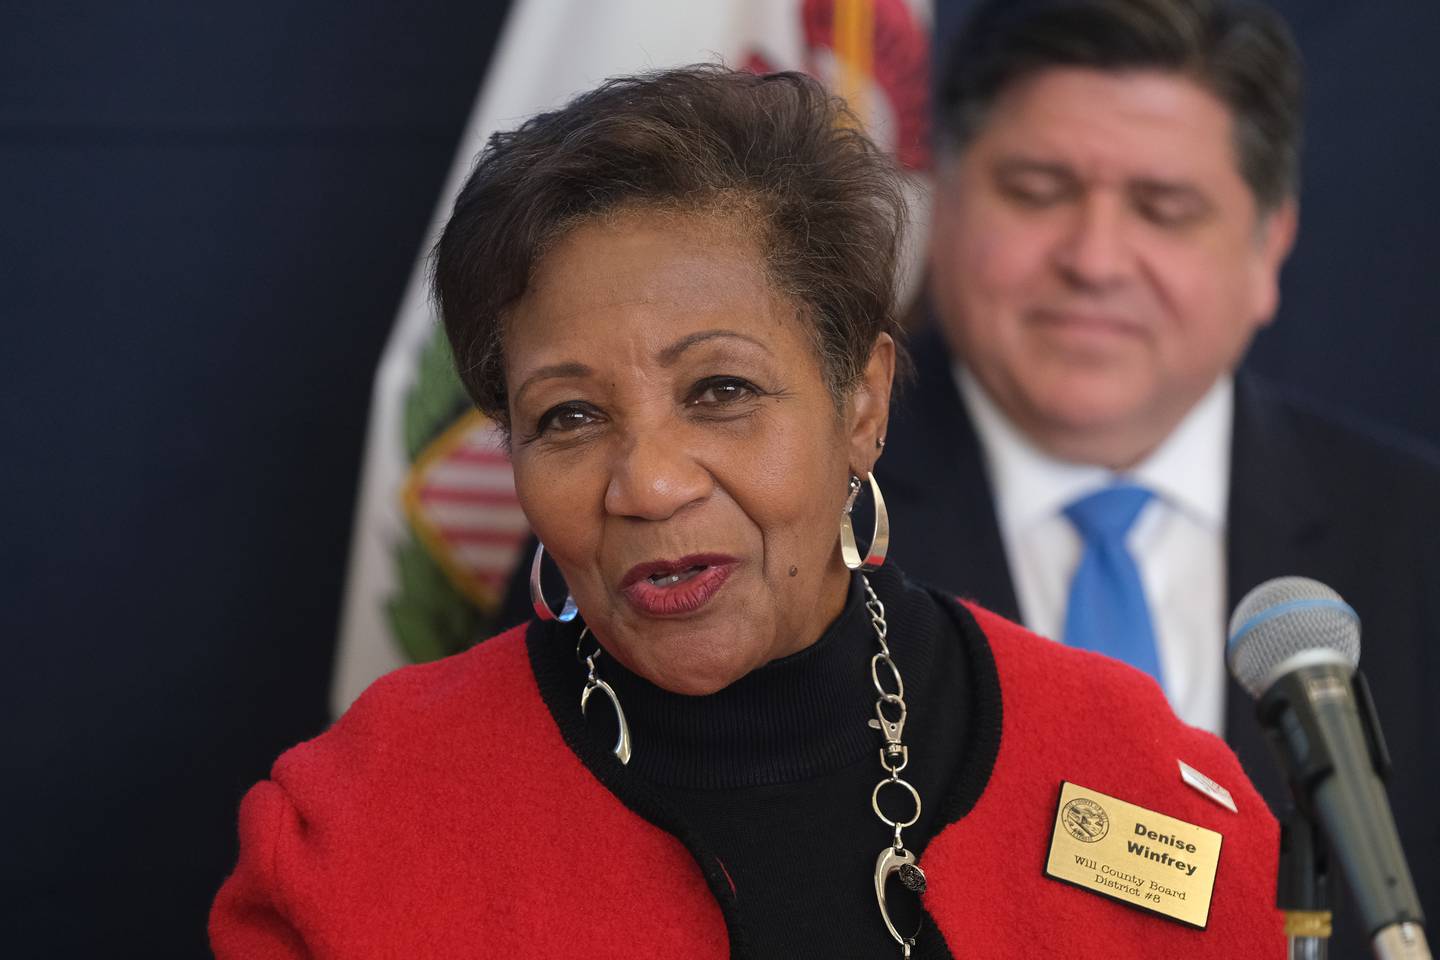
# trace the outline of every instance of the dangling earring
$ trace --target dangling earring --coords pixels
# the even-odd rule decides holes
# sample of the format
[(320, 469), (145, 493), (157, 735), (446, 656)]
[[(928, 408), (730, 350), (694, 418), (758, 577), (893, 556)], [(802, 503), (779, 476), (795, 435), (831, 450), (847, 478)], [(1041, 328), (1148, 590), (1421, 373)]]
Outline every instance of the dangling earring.
[[(631, 754), (631, 739), (628, 724), (617, 695), (610, 685), (598, 677), (595, 664), (602, 651), (597, 642), (595, 651), (587, 655), (582, 653), (583, 641), (590, 631), (584, 626), (577, 640), (576, 656), (587, 668), (587, 679), (580, 698), (581, 716), (586, 714), (589, 700), (595, 691), (599, 690), (609, 699), (615, 712), (619, 731), (616, 743), (612, 751), (622, 764), (628, 764)], [(538, 543), (531, 565), (529, 584), (533, 608), (538, 618), (544, 621), (570, 622), (576, 617), (578, 610), (572, 595), (567, 594), (561, 611), (557, 616), (544, 598), (540, 578), (541, 563), (544, 551), (543, 543)]]
[(840, 532), (842, 557), (847, 568), (854, 570), (874, 570), (882, 565), (888, 552), (889, 538), (888, 512), (878, 484), (872, 471), (867, 475), (874, 502), (874, 526), (867, 554), (862, 558), (856, 540), (851, 517), (853, 506), (861, 488), (861, 479), (853, 474), (850, 480), (850, 491), (843, 511)]
[(610, 685), (598, 677), (595, 662), (603, 652), (597, 641), (595, 651), (587, 655), (582, 653), (583, 642), (588, 632), (588, 626), (583, 628), (577, 641), (576, 656), (587, 668), (587, 680), (581, 694), (580, 705), (582, 716), (586, 714), (587, 706), (592, 695), (597, 689), (608, 698), (616, 715), (618, 730), (617, 741), (611, 751), (622, 764), (628, 764), (632, 750), (631, 736), (626, 718), (616, 693)]
[(538, 543), (530, 568), (529, 585), (533, 609), (537, 617), (543, 621), (552, 621), (569, 622), (577, 616), (578, 609), (572, 596), (567, 593), (561, 612), (557, 614), (552, 610), (543, 595), (540, 575), (542, 558), (544, 553), (543, 543)]

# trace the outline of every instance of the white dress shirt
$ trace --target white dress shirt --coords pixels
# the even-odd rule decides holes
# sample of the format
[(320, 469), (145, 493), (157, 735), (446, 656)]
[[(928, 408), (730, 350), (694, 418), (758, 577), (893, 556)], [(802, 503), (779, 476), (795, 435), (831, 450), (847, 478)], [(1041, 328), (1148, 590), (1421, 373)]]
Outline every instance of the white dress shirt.
[(1153, 622), (1166, 695), (1179, 718), (1190, 724), (1219, 734), (1223, 727), (1225, 692), (1224, 640), (1225, 568), (1224, 545), (1229, 486), (1234, 379), (1223, 376), (1147, 459), (1121, 475), (1102, 467), (1061, 461), (1039, 450), (1008, 419), (958, 362), (954, 374), (978, 434), (1021, 616), (1027, 627), (1044, 636), (1062, 638), (1071, 579), (1080, 559), (1084, 542), (1062, 511), (1074, 500), (1119, 481), (1133, 482), (1154, 492), (1129, 532), (1126, 544), (1137, 563)]

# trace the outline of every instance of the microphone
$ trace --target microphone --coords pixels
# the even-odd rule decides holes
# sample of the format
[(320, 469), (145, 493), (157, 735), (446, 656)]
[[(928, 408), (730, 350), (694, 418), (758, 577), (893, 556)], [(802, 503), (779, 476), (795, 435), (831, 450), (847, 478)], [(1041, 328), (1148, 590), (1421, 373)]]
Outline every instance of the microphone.
[(1401, 846), (1380, 774), (1389, 766), (1367, 687), (1356, 669), (1360, 653), (1360, 617), (1328, 586), (1303, 577), (1282, 577), (1261, 584), (1246, 594), (1231, 618), (1227, 663), (1236, 681), (1258, 701), (1258, 716), (1288, 776), (1298, 807), (1320, 826), (1345, 875), (1378, 960), (1430, 960), (1423, 927), (1424, 917)]

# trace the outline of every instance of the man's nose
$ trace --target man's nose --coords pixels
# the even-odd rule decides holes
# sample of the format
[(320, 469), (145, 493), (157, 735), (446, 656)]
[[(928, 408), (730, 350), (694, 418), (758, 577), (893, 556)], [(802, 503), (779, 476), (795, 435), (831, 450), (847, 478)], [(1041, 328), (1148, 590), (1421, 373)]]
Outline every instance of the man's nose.
[(652, 520), (666, 520), (690, 504), (704, 500), (713, 490), (713, 477), (678, 441), (674, 431), (657, 430), (629, 437), (615, 456), (605, 496), (605, 508), (609, 514)]
[(1072, 220), (1054, 251), (1056, 266), (1068, 282), (1077, 287), (1088, 290), (1104, 290), (1125, 282), (1132, 265), (1121, 202), (1115, 197), (1092, 194), (1074, 208)]

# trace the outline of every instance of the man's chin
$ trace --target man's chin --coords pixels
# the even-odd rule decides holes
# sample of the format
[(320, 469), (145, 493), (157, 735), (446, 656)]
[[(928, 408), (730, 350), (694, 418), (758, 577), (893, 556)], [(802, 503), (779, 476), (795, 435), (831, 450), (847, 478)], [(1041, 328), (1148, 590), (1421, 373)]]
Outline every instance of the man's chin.
[(1114, 468), (1126, 466), (1152, 444), (1145, 435), (1144, 398), (1102, 390), (1072, 390), (1051, 393), (1035, 398), (1023, 423), (1017, 424), (1042, 450), (1059, 459), (1080, 463), (1104, 465)]
[(1113, 379), (1077, 376), (1058, 382), (1050, 382), (1028, 392), (1027, 404), (1036, 420), (1044, 422), (1053, 430), (1080, 434), (1113, 430), (1140, 418), (1149, 398), (1146, 392), (1132, 388), (1118, 390)]

